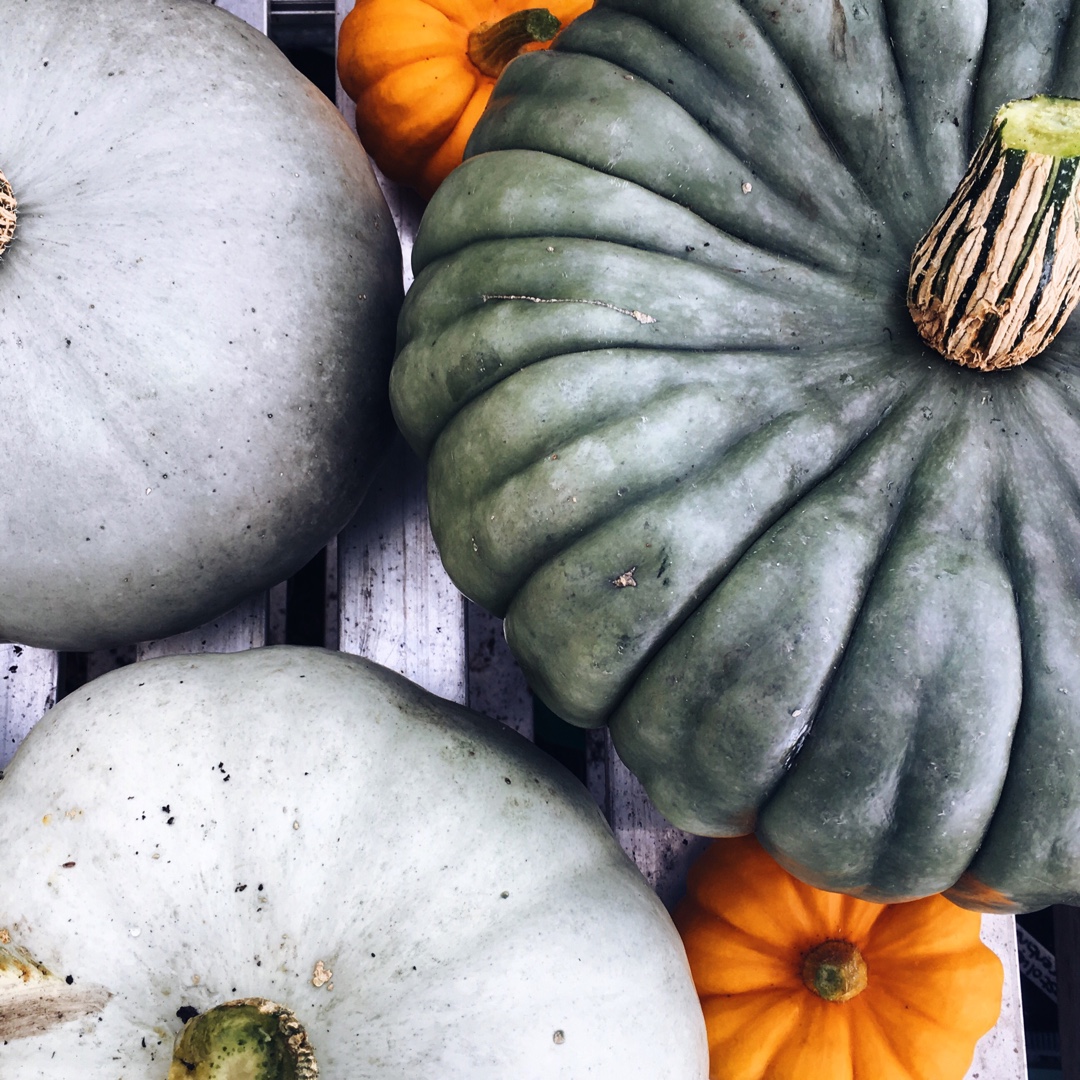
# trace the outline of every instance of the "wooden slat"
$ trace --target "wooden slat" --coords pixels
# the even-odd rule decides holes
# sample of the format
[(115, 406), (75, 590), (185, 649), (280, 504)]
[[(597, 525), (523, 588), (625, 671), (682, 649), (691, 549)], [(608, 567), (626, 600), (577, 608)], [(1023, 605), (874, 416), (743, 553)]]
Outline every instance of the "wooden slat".
[(209, 0), (209, 1), (239, 17), (264, 34), (268, 33), (269, 23), (269, 0)]
[(58, 672), (58, 655), (55, 651), (26, 647), (16, 644), (0, 644), (0, 772), (4, 768), (25, 736), (55, 701)]
[(136, 646), (136, 658), (141, 660), (168, 655), (209, 652), (235, 652), (267, 644), (268, 596), (264, 592), (249, 599), (223, 615), (193, 630), (166, 638), (141, 642)]
[(472, 602), (466, 602), (466, 639), (468, 666), (468, 704), (473, 709), (507, 724), (532, 741), (534, 737), (534, 720), (533, 699), (523, 673), (513, 657), (505, 640), (502, 621)]
[(354, 521), (339, 535), (339, 647), (342, 651), (364, 656), (402, 674), (441, 697), (463, 703), (468, 700), (464, 612), (464, 600), (443, 569), (428, 525), (423, 466), (403, 441), (398, 438)]

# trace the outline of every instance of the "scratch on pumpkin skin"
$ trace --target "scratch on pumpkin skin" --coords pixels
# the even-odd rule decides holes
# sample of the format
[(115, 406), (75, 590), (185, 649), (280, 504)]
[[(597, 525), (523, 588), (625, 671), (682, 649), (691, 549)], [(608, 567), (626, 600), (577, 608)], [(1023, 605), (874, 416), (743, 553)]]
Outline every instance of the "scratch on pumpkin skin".
[(627, 309), (604, 301), (579, 298), (549, 298), (510, 294), (482, 294), (481, 299), (484, 303), (495, 300), (523, 301), (540, 304), (575, 303), (602, 307), (631, 317), (643, 324), (651, 324), (657, 321), (654, 317), (635, 309)]
[(832, 54), (837, 60), (847, 60), (847, 17), (840, 0), (833, 0), (832, 24), (829, 39), (829, 43)]
[(637, 583), (634, 576), (637, 566), (635, 565), (615, 578), (611, 580), (611, 584), (617, 588), (637, 587)]

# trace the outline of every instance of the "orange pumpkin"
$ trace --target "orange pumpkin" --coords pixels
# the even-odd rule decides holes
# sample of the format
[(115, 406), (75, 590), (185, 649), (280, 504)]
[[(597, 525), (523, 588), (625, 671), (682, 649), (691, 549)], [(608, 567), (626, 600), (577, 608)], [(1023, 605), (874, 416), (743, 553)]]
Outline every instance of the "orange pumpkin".
[(356, 129), (369, 155), (390, 179), (408, 185), (427, 198), (450, 171), (462, 160), (465, 144), (488, 101), (498, 73), (520, 52), (546, 47), (559, 28), (592, 6), (592, 0), (551, 0), (545, 8), (532, 8), (516, 0), (359, 0), (342, 23), (338, 44), (338, 73), (344, 90), (356, 104)]
[(977, 1040), (994, 1025), (1000, 1011), (1003, 969), (998, 957), (979, 940), (980, 916), (938, 896), (886, 906), (806, 886), (782, 869), (751, 836), (713, 842), (690, 870), (687, 895), (675, 912), (705, 1016), (713, 1080), (960, 1080), (970, 1066)]

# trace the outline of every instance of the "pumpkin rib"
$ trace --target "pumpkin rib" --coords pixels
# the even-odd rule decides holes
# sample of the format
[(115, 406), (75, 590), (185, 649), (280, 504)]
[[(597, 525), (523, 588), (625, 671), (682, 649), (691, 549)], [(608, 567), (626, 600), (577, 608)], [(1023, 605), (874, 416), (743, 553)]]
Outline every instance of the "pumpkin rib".
[(396, 1), (392, 4), (382, 3), (361, 4), (342, 27), (338, 45), (343, 90), (355, 101), (368, 92), (369, 88), (399, 67), (459, 55), (464, 50), (467, 32), (464, 26), (448, 18), (435, 16), (431, 4), (423, 0)]
[(478, 85), (442, 144), (431, 156), (420, 172), (420, 187), (422, 191), (435, 192), (442, 180), (462, 159), (467, 140), (487, 105), (494, 87), (478, 80)]
[[(727, 820), (747, 833), (756, 827), (759, 807), (766, 807), (787, 768), (805, 742), (812, 721), (827, 690), (865, 598), (865, 585), (881, 564), (906, 494), (906, 477), (896, 475), (897, 461), (908, 456), (924, 456), (935, 429), (913, 410), (896, 407), (856, 450), (799, 503), (799, 517), (782, 516), (675, 634), (665, 653), (651, 663), (609, 723), (619, 755), (648, 783), (657, 806), (685, 821), (688, 814), (699, 814), (698, 827), (708, 834), (710, 821)], [(870, 539), (860, 532), (855, 565), (839, 564), (837, 548), (824, 530), (815, 566), (820, 565), (819, 604), (799, 612), (782, 637), (776, 631), (792, 615), (787, 582), (792, 575), (805, 576), (803, 541), (805, 519), (843, 522), (858, 514), (875, 522), (876, 535)], [(809, 678), (800, 675), (807, 660), (796, 651), (785, 667), (798, 682), (775, 684), (773, 642), (779, 640), (787, 655), (787, 641), (802, 625), (835, 625), (836, 641), (816, 659)], [(680, 715), (706, 718), (697, 730), (676, 733), (688, 743), (661, 743), (643, 720), (660, 704), (653, 693), (668, 694), (663, 688), (673, 676), (689, 686), (678, 697)], [(756, 702), (752, 720), (740, 725), (731, 718), (740, 712), (715, 685), (705, 656), (731, 657), (735, 673), (728, 678), (736, 707), (742, 685)], [(684, 783), (698, 794), (715, 762), (732, 758), (737, 764), (731, 779), (715, 792), (716, 806), (691, 808), (681, 790)], [(769, 566), (769, 580), (776, 583), (775, 607), (768, 606), (755, 572), (760, 563)], [(832, 606), (841, 590), (845, 595), (842, 621)], [(666, 763), (685, 754), (685, 766), (672, 771)], [(843, 482), (849, 475), (860, 477), (855, 493)], [(738, 610), (746, 617), (735, 619), (733, 593), (740, 598)], [(722, 620), (714, 613), (721, 605), (727, 612)], [(754, 661), (760, 654), (765, 672)], [(918, 403), (917, 390), (909, 400)]]
[[(665, 410), (678, 412), (681, 398), (694, 389), (698, 359), (658, 367), (656, 392), (642, 400), (611, 408), (623, 398), (623, 387), (644, 391), (647, 374), (638, 370), (646, 354), (632, 356), (627, 378), (621, 377), (617, 353), (609, 382), (614, 387), (610, 393), (590, 395), (587, 405), (594, 429), (587, 438), (563, 440), (554, 407), (579, 409), (566, 401), (565, 379), (548, 410), (542, 407), (544, 398), (532, 391), (532, 383), (558, 377), (558, 370), (547, 371), (546, 363), (571, 372), (582, 360), (597, 365), (601, 358), (587, 355), (543, 362), (521, 370), (491, 390), (476, 406), (465, 406), (461, 419), (444, 432), (432, 458), (431, 471), (440, 477), (441, 494), (430, 501), (435, 531), (442, 529), (444, 498), (468, 511), (464, 524), (457, 518), (454, 528), (468, 527), (475, 543), (493, 554), (485, 559), (488, 575), (504, 574), (500, 588), (505, 594), (518, 589), (548, 561), (555, 547), (592, 534), (600, 514), (628, 514), (669, 498), (668, 486), (654, 476), (653, 455), (646, 453), (650, 428), (640, 435), (642, 411), (647, 410), (654, 428), (660, 426)], [(714, 406), (687, 426), (687, 440), (693, 439), (694, 453), (677, 472), (699, 484), (710, 484), (711, 465), (720, 453), (738, 453), (742, 445), (793, 419), (784, 412), (783, 402), (761, 395), (761, 402), (749, 401), (735, 386)], [(493, 426), (497, 406), (515, 440), (526, 440), (522, 453), (508, 453), (506, 446), (471, 447), (454, 438), (460, 424)], [(624, 471), (617, 480), (595, 476), (587, 453), (598, 433), (608, 432), (603, 441), (613, 448), (625, 442), (624, 456), (641, 463), (630, 476)], [(455, 477), (468, 478), (471, 455), (480, 454), (477, 465), (490, 453), (500, 454), (500, 475), (481, 486), (455, 485)], [(544, 528), (528, 546), (502, 535), (503, 523), (517, 523), (523, 504)], [(533, 488), (532, 476), (542, 476), (541, 492), (550, 485), (550, 497), (523, 499), (521, 491)], [(520, 406), (523, 396), (537, 409), (534, 438), (528, 438), (534, 427)], [(733, 353), (732, 376), (738, 379), (737, 358)], [(709, 391), (706, 383), (697, 388), (701, 395)], [(690, 387), (678, 376), (681, 368)]]
[[(697, 498), (687, 506), (678, 488), (659, 493), (652, 502), (629, 507), (568, 544), (559, 555), (535, 569), (516, 592), (505, 612), (504, 633), (515, 654), (529, 667), (551, 648), (553, 629), (535, 617), (556, 604), (571, 605), (574, 598), (589, 596), (589, 619), (561, 625), (558, 634), (574, 646), (566, 651), (574, 658), (556, 677), (539, 676), (532, 685), (558, 714), (585, 727), (606, 722), (659, 648), (669, 641), (720, 584), (738, 557), (765, 535), (798, 498), (800, 480), (807, 488), (816, 486), (850, 454), (852, 440), (843, 438), (846, 425), (835, 423), (830, 431), (829, 417), (808, 410), (804, 414), (782, 415), (747, 437), (727, 455), (725, 470), (693, 481)], [(611, 586), (613, 576), (634, 565), (640, 583), (650, 581), (649, 592), (634, 590), (632, 602)], [(753, 507), (738, 521), (732, 521), (727, 509), (738, 490), (756, 491)], [(816, 440), (821, 446), (819, 459), (793, 466), (792, 456)], [(665, 532), (652, 539), (650, 552), (637, 537), (649, 535), (648, 522), (658, 515), (665, 523)], [(880, 422), (881, 417), (857, 414), (865, 425)], [(446, 534), (432, 520), (437, 542)], [(712, 526), (699, 535), (704, 521)], [(598, 632), (602, 625), (610, 637)]]
[[(849, 20), (841, 8), (814, 8), (805, 13), (807, 17), (769, 19), (765, 5), (769, 0), (746, 0), (761, 27), (787, 65), (810, 104), (814, 116), (846, 167), (853, 172), (872, 206), (889, 207), (902, 251), (909, 251), (936, 206), (920, 204), (925, 188), (915, 162), (917, 141), (903, 104), (904, 92), (894, 65), (887, 30), (877, 21), (883, 17), (882, 4), (867, 10), (869, 20)], [(838, 82), (825, 75), (839, 60), (849, 78)], [(875, 85), (879, 92), (872, 96), (861, 93), (863, 85)], [(886, 148), (895, 151), (884, 161)]]
[[(798, 1011), (792, 1007), (793, 993), (788, 991), (762, 991), (725, 997), (704, 997), (701, 1002), (709, 1038), (711, 1080), (726, 1080), (730, 1074), (724, 1063), (736, 1058), (745, 1065), (745, 1077), (766, 1077), (778, 1047), (790, 1037), (798, 1022)], [(843, 1080), (843, 1076), (835, 1078), (830, 1075), (830, 1080)]]
[[(446, 421), (417, 408), (408, 420), (399, 405), (424, 387), (424, 404), (444, 409), (452, 403), (458, 408), (519, 368), (553, 355), (594, 349), (598, 337), (604, 345), (703, 351), (792, 351), (793, 347), (812, 349), (815, 338), (823, 334), (854, 336), (858, 325), (854, 320), (837, 329), (830, 327), (829, 308), (808, 311), (799, 301), (801, 290), (782, 295), (783, 280), (748, 307), (744, 283), (725, 280), (704, 267), (659, 253), (634, 249), (631, 253), (604, 239), (561, 239), (557, 247), (540, 237), (478, 243), (455, 254), (461, 269), (449, 279), (439, 272), (444, 263), (431, 264), (419, 273), (399, 321), (399, 340), (409, 340), (400, 350), (391, 378), (391, 393), (412, 445), (428, 452)], [(642, 305), (644, 282), (660, 276), (681, 286), (681, 294), (662, 306)], [(579, 264), (572, 279), (549, 269), (574, 252)], [(507, 340), (505, 324), (528, 324), (529, 334)], [(747, 330), (744, 322), (751, 314), (769, 329)], [(819, 278), (821, 291), (833, 293), (832, 279)], [(884, 312), (867, 312), (866, 322), (889, 316)], [(476, 289), (476, 277), (483, 275), (487, 288)], [(693, 307), (695, 297), (708, 307)], [(725, 305), (734, 311), (723, 316)]]
[[(890, 536), (852, 628), (844, 655), (826, 683), (821, 705), (812, 722), (813, 736), (763, 807), (759, 826), (767, 846), (779, 851), (796, 848), (829, 865), (829, 882), (870, 900), (911, 898), (951, 887), (972, 857), (996, 805), (999, 789), (977, 778), (1001, 773), (1007, 760), (1021, 694), (1019, 669), (1010, 688), (998, 680), (980, 709), (987, 737), (974, 754), (961, 724), (976, 689), (969, 678), (958, 695), (949, 684), (957, 663), (952, 645), (972, 625), (998, 626), (993, 650), (981, 640), (983, 669), (1001, 675), (1003, 642), (1018, 649), (1018, 630), (1013, 593), (999, 553), (993, 479), (984, 485), (954, 466), (957, 449), (967, 446), (967, 431), (955, 423), (946, 437), (939, 435), (912, 473), (902, 523), (916, 516), (923, 521), (954, 512), (968, 495), (981, 497), (981, 505), (965, 506), (966, 531), (979, 546), (950, 559), (947, 547), (937, 558), (901, 524)], [(902, 615), (915, 629), (904, 657), (911, 657), (910, 669), (897, 663), (895, 676), (875, 655), (890, 648), (891, 625), (880, 611), (895, 613), (898, 605), (887, 590), (897, 574), (910, 564), (949, 566), (946, 593), (939, 588)], [(916, 867), (898, 861), (897, 853), (911, 850), (903, 833), (937, 827), (939, 810), (951, 812), (950, 825), (932, 844), (922, 844)], [(873, 705), (850, 704), (850, 687), (861, 671), (879, 670)], [(880, 748), (863, 756), (858, 773), (833, 739), (873, 739)], [(968, 675), (978, 672), (976, 647), (968, 644), (964, 662)], [(796, 873), (820, 887), (824, 881), (801, 862)], [(988, 579), (997, 587), (995, 606), (991, 608), (985, 589), (974, 588)], [(822, 810), (812, 829), (804, 818), (808, 801)], [(890, 717), (888, 724), (867, 724), (871, 707)], [(973, 596), (986, 606), (967, 612), (962, 606)], [(934, 631), (944, 618), (954, 630)], [(942, 643), (937, 654), (926, 643)], [(971, 564), (987, 574), (969, 572)]]
[[(373, 83), (357, 98), (359, 133), (367, 145), (386, 153), (392, 152), (406, 160), (413, 160), (438, 147), (454, 129), (476, 88), (476, 77), (463, 70), (452, 56), (427, 59), (398, 67)], [(384, 133), (374, 122), (390, 114), (394, 117), (394, 134)], [(422, 92), (427, 106), (421, 116), (412, 109), (412, 99)]]
[[(948, 894), (966, 906), (982, 895), (988, 908), (1000, 911), (1033, 910), (1058, 902), (1064, 891), (1080, 901), (1080, 890), (1074, 884), (1080, 871), (1080, 855), (1070, 850), (1068, 842), (1074, 816), (1070, 811), (1080, 799), (1080, 783), (1067, 768), (1046, 769), (1046, 761), (1059, 753), (1074, 754), (1080, 749), (1080, 732), (1069, 699), (1080, 687), (1067, 666), (1072, 649), (1080, 647), (1080, 638), (1075, 629), (1077, 584), (1071, 566), (1071, 544), (1080, 543), (1080, 520), (1057, 509), (1071, 504), (1037, 496), (1022, 485), (1013, 485), (1006, 519), (1009, 544), (1017, 570), (1018, 604), (1024, 624), (1039, 629), (1026, 637), (1022, 656), (1026, 682), (1010, 758), (996, 812), (966, 875)], [(1056, 455), (1049, 459), (1059, 465), (1052, 473), (1040, 472), (1040, 492), (1060, 492), (1057, 498), (1067, 500), (1078, 490), (1075, 471), (1064, 471)], [(1031, 529), (1041, 530), (1056, 558), (1036, 568), (1025, 557), (1024, 535)], [(1043, 802), (1050, 810), (1036, 816), (1018, 809)], [(1047, 684), (1028, 673), (1053, 671), (1053, 683)], [(1028, 860), (1036, 852), (1042, 870), (1033, 875)], [(1027, 774), (1037, 761), (1035, 775)], [(1040, 467), (1048, 459), (1038, 455)]]
[[(441, 184), (420, 224), (413, 250), (413, 266), (417, 275), (439, 259), (451, 257), (475, 243), (498, 239), (566, 237), (589, 240), (597, 237), (711, 267), (718, 271), (796, 275), (805, 278), (825, 271), (785, 255), (768, 254), (723, 231), (688, 207), (670, 202), (642, 185), (612, 174), (598, 172), (565, 157), (539, 150), (508, 149), (487, 151), (483, 159), (468, 158)], [(538, 189), (525, 192), (510, 188), (509, 181), (523, 172), (534, 178)], [(587, 221), (577, 210), (582, 202), (589, 202), (591, 211)], [(512, 204), (512, 221), (503, 216), (508, 204)]]
[[(754, 182), (764, 182), (782, 198), (793, 215), (825, 219), (839, 242), (858, 243), (861, 238), (856, 223), (873, 217), (872, 206), (856, 178), (823, 138), (813, 141), (805, 132), (818, 126), (808, 106), (796, 117), (770, 115), (759, 119), (752, 132), (729, 121), (739, 101), (756, 92), (760, 85), (796, 77), (781, 65), (780, 57), (765, 37), (757, 35), (767, 54), (756, 53), (754, 65), (744, 62), (739, 81), (730, 81), (708, 66), (702, 34), (679, 38), (667, 33), (671, 20), (655, 10), (628, 19), (626, 13), (597, 9), (589, 20), (574, 22), (559, 39), (560, 53), (579, 53), (604, 59), (663, 91), (722, 147), (741, 161), (755, 156)], [(794, 177), (791, 160), (777, 151), (786, 144), (784, 128), (790, 124), (801, 139), (799, 159), (813, 161), (818, 169), (825, 160), (844, 169), (844, 180), (837, 177), (829, 188), (814, 184), (809, 176)], [(742, 28), (752, 23), (738, 7), (734, 12), (710, 12), (712, 23), (731, 17), (740, 29), (711, 30), (706, 39), (720, 33), (740, 33), (740, 49), (747, 52), (751, 47)], [(901, 250), (886, 221), (882, 227), (898, 256)]]
[(940, 1042), (934, 1043), (931, 1056), (911, 1052), (911, 1023), (884, 1022), (874, 1009), (866, 991), (867, 1000), (858, 1002), (859, 1007), (849, 1012), (848, 1019), (851, 1033), (850, 1044), (853, 1060), (853, 1080), (939, 1080), (943, 1076), (962, 1076), (966, 1069), (966, 1062), (959, 1071), (955, 1067), (955, 1062), (941, 1056)]
[[(747, 192), (742, 186), (750, 177), (741, 159), (717, 138), (701, 141), (701, 132), (690, 116), (660, 89), (607, 60), (560, 50), (554, 65), (552, 49), (524, 57), (504, 71), (483, 123), (473, 133), (466, 153), (471, 156), (506, 148), (544, 150), (590, 168), (614, 174), (680, 204), (686, 200), (681, 190), (694, 184), (705, 196), (697, 200), (697, 212), (721, 230), (774, 255), (843, 273), (853, 268), (834, 261), (853, 254), (848, 245), (835, 246), (832, 232), (801, 212), (790, 225), (791, 206), (759, 181)], [(605, 113), (582, 108), (580, 103), (601, 87), (611, 113), (619, 116), (647, 111), (655, 118), (652, 138), (637, 130), (633, 140), (621, 125), (612, 132)], [(870, 223), (865, 230), (868, 241), (881, 230)], [(858, 255), (863, 266), (876, 260)], [(505, 101), (513, 101), (513, 110), (504, 107)]]
[(1028, 97), (1051, 85), (1050, 81), (1061, 67), (1066, 28), (1056, 7), (1040, 8), (1013, 12), (1008, 5), (993, 4), (988, 6), (986, 35), (984, 39), (977, 85), (974, 134), (988, 130), (993, 115), (1003, 102), (1011, 98)]
[[(975, 122), (975, 97), (973, 89), (978, 82), (977, 74), (986, 34), (989, 5), (959, 5), (949, 10), (943, 9), (938, 17), (948, 24), (939, 28), (931, 48), (925, 26), (919, 21), (915, 5), (893, 2), (882, 7), (887, 30), (886, 39), (892, 51), (907, 110), (911, 115), (925, 176), (937, 187), (926, 200), (933, 207), (943, 205), (951, 193), (947, 177), (963, 175), (971, 148), (981, 133)], [(937, 103), (949, 102), (952, 122), (943, 118)]]

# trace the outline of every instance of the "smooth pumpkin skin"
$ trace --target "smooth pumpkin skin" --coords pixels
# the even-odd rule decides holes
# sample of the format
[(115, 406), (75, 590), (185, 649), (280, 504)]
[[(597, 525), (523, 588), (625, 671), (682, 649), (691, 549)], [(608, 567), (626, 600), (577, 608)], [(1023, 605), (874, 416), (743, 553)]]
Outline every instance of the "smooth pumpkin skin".
[(1080, 595), (1074, 569), (1080, 550), (1080, 337), (1073, 319), (1048, 351), (1017, 370), (990, 375), (959, 369), (923, 346), (903, 305), (911, 249), (946, 201), (999, 104), (1039, 92), (1080, 97), (1080, 63), (1063, 36), (1068, 4), (1047, 8), (981, 2), (778, 5), (758, 0), (606, 0), (566, 29), (554, 49), (518, 60), (503, 75), (461, 167), (429, 203), (413, 252), (416, 280), (402, 311), (391, 393), (397, 419), (417, 452), (428, 457), (432, 527), (446, 567), (463, 592), (506, 618), (506, 635), (532, 686), (557, 713), (582, 726), (609, 724), (618, 752), (671, 822), (700, 835), (758, 834), (783, 865), (811, 884), (885, 902), (944, 892), (981, 910), (1025, 910), (1080, 899)]
[[(842, 1080), (961, 1080), (969, 1070), (977, 1041), (996, 1024), (1001, 1005), (1003, 974), (1002, 962), (980, 939), (980, 917), (936, 895), (900, 905), (880, 905), (806, 886), (782, 869), (751, 836), (713, 842), (690, 868), (687, 895), (674, 912), (702, 1003), (710, 1045), (711, 1075), (716, 1080), (799, 1080), (808, 1076)], [(866, 988), (842, 1003), (825, 1000), (806, 986), (801, 976), (805, 955), (828, 940), (854, 944), (866, 964)]]
[(102, 677), (61, 702), (33, 729), (0, 782), (0, 930), (54, 975), (86, 1012), (56, 1026), (46, 1012), (43, 1031), (12, 1035), (17, 995), (0, 962), (0, 1073), (11, 1080), (67, 1080), (76, 1075), (162, 1080), (185, 1006), (202, 1012), (226, 1000), (261, 996), (291, 1009), (308, 1033), (322, 1080), (388, 1080), (405, 1076), (546, 1080), (582, 1077), (703, 1080), (708, 1070), (703, 1020), (680, 939), (665, 909), (617, 844), (585, 789), (560, 766), (503, 725), (433, 696), (366, 660), (321, 650), (285, 646), (238, 653), (153, 659)]
[(265, 37), (224, 11), (189, 2), (1, 0), (5, 60), (0, 77), (1, 165), (20, 203), (15, 239), (0, 261), (0, 375), (4, 388), (0, 483), (0, 639), (59, 649), (86, 649), (162, 636), (199, 625), (298, 569), (354, 515), (392, 431), (386, 386), (401, 291), (400, 249), (393, 223), (362, 148), (337, 111)]
[[(546, 8), (564, 25), (590, 7), (593, 0), (554, 0), (542, 3), (529, 0), (359, 0), (342, 21), (338, 41), (337, 64), (341, 85), (356, 104), (356, 127), (362, 141), (381, 170), (392, 180), (414, 188), (428, 199), (449, 172), (461, 163), (467, 141), (490, 97), (496, 78), (478, 69), (468, 57), (469, 33), (486, 24), (495, 24), (514, 12), (535, 7)], [(524, 52), (547, 46), (540, 43), (524, 46)]]

